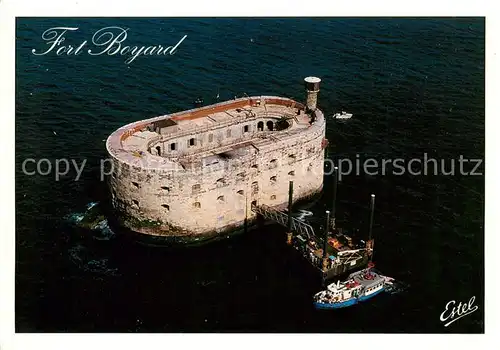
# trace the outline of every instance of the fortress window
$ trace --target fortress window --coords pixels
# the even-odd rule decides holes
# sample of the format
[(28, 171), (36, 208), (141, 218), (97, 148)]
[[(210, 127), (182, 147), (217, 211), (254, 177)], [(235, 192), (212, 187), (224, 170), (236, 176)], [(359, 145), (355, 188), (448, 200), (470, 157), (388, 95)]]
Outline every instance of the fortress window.
[(264, 129), (264, 122), (260, 121), (259, 123), (258, 121), (257, 127), (258, 131), (263, 131)]
[(266, 124), (269, 131), (273, 131), (274, 127), (274, 125), (272, 121), (268, 121)]
[(208, 142), (213, 142), (213, 134), (209, 134), (208, 137)]
[(132, 185), (137, 188), (139, 188), (139, 184), (136, 182), (132, 182)]
[(296, 155), (294, 154), (289, 154), (288, 158), (290, 163), (295, 161), (296, 159)]
[(201, 208), (201, 206), (200, 202), (195, 202), (194, 204), (193, 202), (193, 207), (196, 208)]
[(159, 156), (161, 156), (161, 147), (160, 146), (156, 146), (157, 154)]
[(276, 198), (276, 195), (271, 195), (270, 199), (273, 200), (277, 199)]
[(273, 168), (277, 167), (277, 159), (272, 159), (270, 162), (270, 167)]
[(169, 205), (165, 204), (162, 204), (162, 207), (166, 209), (166, 211), (169, 211), (170, 208)]
[(225, 184), (225, 180), (222, 178), (218, 179), (216, 182), (216, 186), (219, 187), (223, 187)]
[(309, 173), (312, 169), (312, 165), (313, 167), (312, 163), (309, 163), (307, 170)]
[(249, 125), (245, 125), (243, 128), (243, 132), (245, 133), (249, 132)]
[(193, 195), (194, 193), (198, 193), (201, 189), (201, 185), (200, 184), (196, 184), (192, 186), (192, 191)]
[(170, 188), (166, 186), (162, 186), (161, 189), (167, 192), (170, 192)]
[(287, 174), (290, 176), (295, 176), (295, 171), (291, 171)]
[(195, 140), (196, 139), (192, 138), (188, 140), (188, 146), (190, 147), (195, 145)]
[(258, 165), (257, 164), (253, 164), (251, 167), (251, 168), (256, 169), (258, 168)]
[(241, 181), (245, 179), (245, 173), (243, 172), (239, 173), (236, 176), (237, 181)]
[(271, 178), (270, 176), (270, 182), (273, 184), (275, 184), (277, 180), (277, 177), (276, 176), (272, 176)]
[(255, 200), (251, 202), (251, 206), (257, 206), (257, 201)]
[(133, 205), (138, 206), (139, 204), (140, 203), (136, 200), (132, 200), (133, 204)]
[(227, 129), (226, 134), (227, 138), (230, 138), (231, 136), (231, 129)]
[(253, 184), (251, 185), (252, 189), (252, 193), (254, 193), (254, 194), (258, 192), (259, 188), (258, 186), (258, 182), (256, 181), (251, 183)]
[(220, 196), (216, 199), (220, 202), (224, 202), (224, 196)]
[(243, 190), (239, 190), (238, 192), (237, 190), (237, 194), (243, 196), (244, 195), (244, 191)]
[(170, 149), (171, 151), (175, 151), (176, 149), (176, 143), (171, 143), (170, 145)]
[(283, 116), (283, 118), (279, 120), (276, 124), (276, 130), (279, 131), (287, 129), (290, 125), (290, 124)]

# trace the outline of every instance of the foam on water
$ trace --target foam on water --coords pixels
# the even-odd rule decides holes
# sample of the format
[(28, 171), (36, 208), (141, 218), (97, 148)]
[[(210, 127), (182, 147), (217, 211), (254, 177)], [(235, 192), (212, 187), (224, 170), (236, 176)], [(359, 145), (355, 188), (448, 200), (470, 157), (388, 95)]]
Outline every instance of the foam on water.
[(88, 203), (86, 207), (87, 209), (87, 211), (91, 209), (99, 203), (97, 202), (92, 202)]
[(98, 240), (109, 240), (115, 236), (115, 234), (110, 228), (107, 220), (105, 219), (100, 222), (96, 225), (95, 229), (99, 231), (101, 234), (100, 236), (94, 235), (94, 238)]
[(295, 214), (297, 219), (301, 221), (304, 221), (305, 218), (311, 216), (315, 215), (314, 214), (312, 211), (304, 210), (300, 209), (298, 213)]
[(66, 216), (65, 217), (66, 220), (72, 223), (76, 224), (82, 221), (85, 215), (82, 213), (73, 213)]
[(81, 244), (77, 244), (68, 250), (70, 260), (80, 269), (84, 271), (102, 275), (111, 276), (119, 276), (118, 268), (113, 268), (108, 266), (109, 259), (104, 257), (96, 257), (93, 252)]
[[(89, 229), (94, 232), (93, 238), (99, 240), (109, 240), (115, 236), (115, 232), (110, 229), (109, 224), (107, 219), (105, 219), (100, 221)], [(74, 213), (70, 214), (65, 217), (66, 220), (73, 224), (77, 224), (81, 223), (85, 216), (89, 214), (90, 210), (100, 203), (98, 202), (90, 202), (86, 205), (86, 209), (85, 213)]]

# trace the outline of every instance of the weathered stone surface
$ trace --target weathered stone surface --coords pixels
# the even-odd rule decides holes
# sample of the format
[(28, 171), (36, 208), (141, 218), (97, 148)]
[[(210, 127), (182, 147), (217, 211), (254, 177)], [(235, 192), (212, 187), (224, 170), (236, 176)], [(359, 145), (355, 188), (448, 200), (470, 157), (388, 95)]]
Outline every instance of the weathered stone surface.
[[(226, 102), (201, 108), (133, 123), (118, 129), (107, 139), (107, 149), (113, 161), (113, 172), (109, 179), (112, 202), (119, 222), (126, 227), (141, 233), (151, 235), (203, 237), (221, 234), (255, 218), (255, 214), (251, 210), (251, 202), (281, 207), (288, 205), (288, 180), (294, 180), (294, 201), (320, 192), (323, 185), (325, 118), (319, 109), (307, 113), (304, 106), (290, 99), (266, 96), (258, 96)], [(170, 118), (170, 123), (158, 122)]]

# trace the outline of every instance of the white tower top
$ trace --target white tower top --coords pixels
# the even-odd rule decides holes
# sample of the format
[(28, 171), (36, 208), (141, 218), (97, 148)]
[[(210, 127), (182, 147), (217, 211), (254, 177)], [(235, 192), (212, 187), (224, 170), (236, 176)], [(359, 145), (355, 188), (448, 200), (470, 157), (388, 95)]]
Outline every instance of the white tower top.
[(317, 77), (309, 76), (304, 79), (306, 83), (320, 83), (321, 81), (321, 79)]

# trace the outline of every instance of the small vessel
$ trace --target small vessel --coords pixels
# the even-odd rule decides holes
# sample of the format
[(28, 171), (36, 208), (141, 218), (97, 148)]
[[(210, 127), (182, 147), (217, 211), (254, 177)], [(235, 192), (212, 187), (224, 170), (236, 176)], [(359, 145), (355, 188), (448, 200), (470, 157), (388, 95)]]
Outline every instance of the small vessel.
[(336, 119), (350, 119), (353, 115), (353, 114), (343, 111), (339, 113), (336, 113), (332, 116)]
[(319, 309), (330, 309), (347, 307), (368, 299), (387, 289), (391, 289), (393, 282), (392, 278), (384, 276), (373, 270), (373, 264), (369, 264), (367, 268), (350, 274), (346, 280), (342, 282), (340, 280), (336, 283), (329, 284), (326, 290), (321, 291), (313, 296), (314, 306)]

